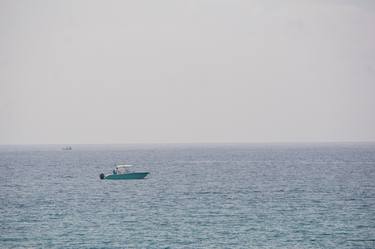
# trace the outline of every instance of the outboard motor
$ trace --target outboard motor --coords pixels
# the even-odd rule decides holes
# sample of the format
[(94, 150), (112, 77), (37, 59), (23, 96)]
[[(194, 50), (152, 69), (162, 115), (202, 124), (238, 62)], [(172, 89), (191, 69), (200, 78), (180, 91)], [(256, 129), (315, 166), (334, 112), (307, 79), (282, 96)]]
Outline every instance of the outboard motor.
[(99, 175), (101, 177), (99, 178), (103, 180), (105, 176), (104, 173), (102, 173)]

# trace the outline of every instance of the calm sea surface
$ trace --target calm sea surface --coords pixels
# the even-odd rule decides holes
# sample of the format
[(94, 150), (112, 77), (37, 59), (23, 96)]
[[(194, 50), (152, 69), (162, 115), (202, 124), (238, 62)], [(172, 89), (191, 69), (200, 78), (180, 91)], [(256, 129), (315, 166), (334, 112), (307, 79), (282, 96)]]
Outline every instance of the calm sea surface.
[[(73, 151), (63, 151), (60, 146), (0, 146), (0, 248), (302, 248), (375, 248), (375, 144), (274, 144), (232, 145), (218, 144), (202, 145), (121, 145), (73, 146)], [(99, 180), (99, 173), (111, 173), (114, 163), (127, 163), (137, 165), (137, 170), (152, 172), (146, 180), (120, 181)]]

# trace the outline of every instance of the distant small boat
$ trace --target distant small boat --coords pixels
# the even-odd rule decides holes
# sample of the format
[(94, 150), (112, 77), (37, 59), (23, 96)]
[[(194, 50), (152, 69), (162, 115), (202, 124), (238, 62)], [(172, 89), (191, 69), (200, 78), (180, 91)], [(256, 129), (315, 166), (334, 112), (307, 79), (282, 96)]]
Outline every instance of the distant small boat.
[(67, 147), (63, 147), (62, 150), (72, 150), (72, 147), (70, 146), (65, 146)]
[(139, 179), (143, 179), (150, 173), (148, 172), (135, 172), (130, 169), (134, 166), (130, 165), (116, 165), (116, 168), (114, 169), (112, 174), (108, 175), (104, 175), (104, 173), (102, 173), (99, 175), (102, 180), (104, 179), (109, 180), (128, 180)]

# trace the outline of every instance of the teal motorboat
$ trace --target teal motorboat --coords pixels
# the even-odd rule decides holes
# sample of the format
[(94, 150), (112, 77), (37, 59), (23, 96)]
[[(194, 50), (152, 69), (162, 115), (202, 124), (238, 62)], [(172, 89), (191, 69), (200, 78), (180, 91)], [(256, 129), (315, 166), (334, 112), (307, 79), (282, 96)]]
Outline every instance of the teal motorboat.
[(139, 179), (143, 179), (150, 173), (148, 172), (134, 172), (132, 169), (133, 166), (131, 165), (116, 165), (116, 168), (114, 169), (112, 174), (108, 175), (104, 175), (104, 173), (101, 173), (100, 175), (100, 179), (115, 180), (128, 180)]

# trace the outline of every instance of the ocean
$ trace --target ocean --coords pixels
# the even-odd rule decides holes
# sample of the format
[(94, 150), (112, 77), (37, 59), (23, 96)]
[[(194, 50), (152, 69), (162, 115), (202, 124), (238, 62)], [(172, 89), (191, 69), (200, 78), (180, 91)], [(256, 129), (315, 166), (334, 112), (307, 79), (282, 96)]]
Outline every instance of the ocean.
[[(375, 248), (375, 143), (327, 143), (323, 144), (174, 144), (126, 145), (72, 145), (73, 151), (61, 150), (64, 145), (0, 146), (0, 248), (259, 248), (263, 249), (282, 248), (345, 248)], [(145, 180), (112, 181), (99, 179), (99, 173), (110, 174), (116, 163), (136, 164), (135, 171), (149, 171), (150, 175)]]

